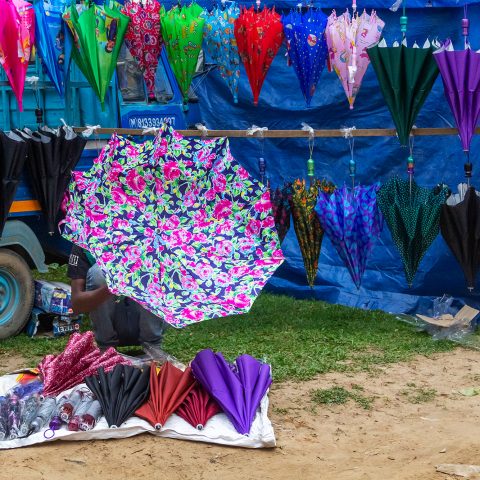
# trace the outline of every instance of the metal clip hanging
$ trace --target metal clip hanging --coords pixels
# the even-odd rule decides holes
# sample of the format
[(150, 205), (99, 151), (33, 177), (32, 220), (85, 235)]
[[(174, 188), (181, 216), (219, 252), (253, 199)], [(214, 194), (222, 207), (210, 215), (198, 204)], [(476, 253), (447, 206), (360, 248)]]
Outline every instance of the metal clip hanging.
[(349, 173), (350, 178), (351, 176), (352, 186), (352, 192), (354, 191), (355, 185), (356, 167), (356, 163), (354, 159), (354, 144), (355, 140), (352, 132), (357, 129), (354, 125), (353, 127), (343, 128), (341, 130), (344, 136), (344, 138), (348, 140), (350, 150)]
[(315, 175), (315, 166), (313, 158), (313, 152), (315, 140), (315, 132), (313, 128), (309, 125), (302, 121), (302, 131), (307, 131), (309, 134), (309, 158), (307, 161), (307, 173), (308, 177), (312, 180)]

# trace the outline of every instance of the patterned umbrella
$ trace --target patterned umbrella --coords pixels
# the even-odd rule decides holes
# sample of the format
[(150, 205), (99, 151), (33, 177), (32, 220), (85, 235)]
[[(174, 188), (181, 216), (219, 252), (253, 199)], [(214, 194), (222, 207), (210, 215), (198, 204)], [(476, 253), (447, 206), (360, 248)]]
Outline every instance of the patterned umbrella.
[(293, 192), (291, 183), (286, 183), (282, 188), (278, 187), (275, 189), (270, 189), (270, 193), (274, 218), (275, 220), (275, 226), (279, 236), (280, 242), (284, 242), (283, 241), (290, 228), (290, 222), (292, 194)]
[(289, 61), (293, 66), (299, 80), (301, 89), (308, 107), (310, 106), (312, 98), (326, 62), (327, 54), (327, 47), (325, 35), (325, 29), (327, 22), (327, 16), (320, 10), (310, 8), (306, 13), (292, 12), (282, 18), (284, 29), (284, 33), (287, 40), (288, 52)]
[(125, 36), (125, 42), (130, 52), (137, 62), (143, 74), (147, 89), (149, 99), (155, 99), (155, 79), (158, 62), (163, 43), (163, 39), (161, 34), (160, 11), (160, 4), (155, 0), (145, 0), (141, 3), (135, 0), (126, 0), (122, 13), (129, 17), (130, 21)]
[(283, 41), (283, 28), (280, 15), (276, 13), (274, 8), (272, 9), (265, 8), (261, 11), (255, 11), (253, 7), (249, 9), (243, 8), (241, 14), (235, 21), (235, 35), (237, 42), (239, 54), (248, 76), (254, 99), (254, 104), (258, 106), (258, 101), (260, 92), (268, 71)]
[(348, 269), (356, 287), (360, 289), (361, 279), (365, 270), (367, 260), (377, 238), (380, 234), (383, 227), (383, 219), (377, 207), (377, 192), (380, 187), (379, 183), (371, 186), (355, 186), (353, 191), (345, 186), (330, 194), (320, 191), (316, 210), (322, 227)]
[(308, 283), (313, 288), (314, 283), (318, 268), (318, 264), (323, 236), (324, 232), (315, 211), (319, 191), (330, 193), (335, 190), (335, 186), (329, 182), (316, 180), (313, 180), (309, 188), (307, 188), (305, 180), (298, 179), (294, 181), (292, 186), (293, 190), (291, 204), (291, 209), (294, 227), (297, 237), (304, 262)]
[(167, 13), (162, 6), (161, 13), (161, 24), (164, 39), (170, 64), (173, 70), (181, 91), (184, 97), (184, 103), (188, 104), (188, 91), (197, 66), (198, 58), (202, 45), (203, 31), (205, 20), (202, 14), (203, 10), (197, 3), (192, 3), (191, 5), (180, 8), (177, 6), (172, 7)]
[(378, 17), (373, 10), (370, 16), (364, 11), (362, 15), (354, 14), (353, 19), (347, 11), (338, 18), (334, 10), (329, 17), (327, 27), (325, 31), (329, 55), (329, 70), (335, 70), (342, 84), (351, 109), (352, 109), (364, 75), (370, 63), (366, 48), (379, 41), (385, 23)]
[(91, 170), (82, 176), (77, 175), (71, 185), (63, 236), (92, 253), (105, 274), (108, 286), (113, 293), (129, 296), (177, 328), (206, 319), (247, 312), (267, 281), (283, 260), (273, 219), (269, 192), (232, 158), (227, 139), (188, 140), (165, 125), (155, 140), (139, 145), (121, 137), (114, 135)]
[(213, 62), (217, 64), (221, 75), (227, 84), (234, 98), (234, 103), (238, 103), (238, 83), (240, 75), (240, 59), (234, 32), (234, 23), (240, 14), (240, 10), (235, 4), (230, 4), (224, 9), (217, 7), (210, 12), (204, 11), (205, 20), (204, 31), (203, 33), (206, 50)]
[(421, 188), (413, 181), (409, 181), (394, 177), (382, 186), (377, 194), (378, 205), (384, 216), (402, 260), (408, 285), (411, 286), (421, 260), (439, 232), (440, 211), (448, 196), (448, 188), (444, 186), (434, 189)]

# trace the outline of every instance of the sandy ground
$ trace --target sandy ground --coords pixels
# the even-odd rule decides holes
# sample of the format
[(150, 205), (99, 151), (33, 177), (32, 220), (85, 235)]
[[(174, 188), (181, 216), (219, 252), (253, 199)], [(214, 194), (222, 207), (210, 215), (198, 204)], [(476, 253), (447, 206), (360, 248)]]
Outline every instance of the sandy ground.
[[(220, 480), (278, 479), (367, 480), (440, 480), (454, 477), (436, 472), (435, 466), (442, 463), (459, 463), (480, 464), (480, 396), (466, 397), (456, 393), (458, 389), (480, 385), (480, 352), (459, 349), (454, 352), (429, 358), (419, 357), (412, 362), (379, 368), (377, 372), (352, 375), (334, 373), (320, 376), (311, 382), (285, 383), (273, 387), (271, 394), (271, 417), (277, 437), (277, 449), (251, 450), (220, 447), (142, 435), (128, 439), (88, 442), (56, 442), (52, 444), (0, 452), (0, 479), (111, 479), (158, 479), (181, 480), (191, 479)], [(329, 388), (335, 385), (351, 390), (353, 384), (362, 387), (361, 395), (374, 398), (371, 410), (366, 410), (351, 400), (345, 405), (317, 406), (312, 403), (310, 394), (313, 389)], [(0, 371), (22, 366), (20, 358), (0, 358)], [(420, 390), (435, 390), (429, 401), (417, 403)]]

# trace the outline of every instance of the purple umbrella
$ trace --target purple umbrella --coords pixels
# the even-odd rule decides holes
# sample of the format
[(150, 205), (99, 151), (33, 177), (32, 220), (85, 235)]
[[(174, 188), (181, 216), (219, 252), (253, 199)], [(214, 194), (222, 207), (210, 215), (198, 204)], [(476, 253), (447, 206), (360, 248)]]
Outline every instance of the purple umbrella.
[(191, 368), (196, 379), (217, 402), (240, 434), (248, 435), (258, 408), (272, 381), (270, 366), (261, 362), (247, 354), (239, 356), (233, 365), (227, 362), (221, 353), (215, 353), (208, 348), (199, 352), (191, 363)]
[(322, 227), (348, 269), (356, 287), (360, 287), (362, 277), (365, 270), (367, 259), (373, 246), (383, 227), (383, 218), (377, 207), (377, 192), (380, 187), (379, 183), (371, 186), (356, 186), (352, 189), (345, 187), (336, 190), (331, 194), (320, 191), (315, 209), (318, 215)]

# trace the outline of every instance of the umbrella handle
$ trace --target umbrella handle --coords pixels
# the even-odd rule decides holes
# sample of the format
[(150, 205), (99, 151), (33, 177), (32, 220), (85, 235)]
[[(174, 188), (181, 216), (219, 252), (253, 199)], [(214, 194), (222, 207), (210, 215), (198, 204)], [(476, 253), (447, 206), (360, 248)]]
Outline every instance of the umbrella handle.
[(470, 186), (470, 179), (472, 178), (472, 174), (473, 166), (469, 158), (468, 152), (466, 152), (467, 156), (467, 161), (464, 165), (464, 169), (466, 180), (467, 178), (467, 184), (469, 188)]

